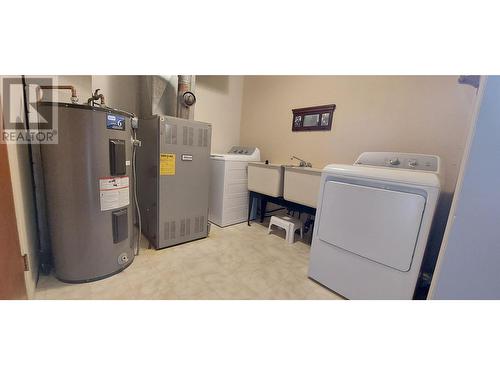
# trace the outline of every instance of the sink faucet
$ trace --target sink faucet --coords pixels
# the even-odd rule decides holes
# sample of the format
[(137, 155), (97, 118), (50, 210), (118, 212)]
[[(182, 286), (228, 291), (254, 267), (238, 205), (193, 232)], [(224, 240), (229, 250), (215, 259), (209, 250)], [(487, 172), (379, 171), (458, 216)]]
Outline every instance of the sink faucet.
[(306, 167), (311, 168), (312, 166), (312, 164), (311, 163), (299, 158), (295, 156), (293, 156), (292, 155), (291, 160), (296, 159), (300, 162), (299, 165), (301, 167)]

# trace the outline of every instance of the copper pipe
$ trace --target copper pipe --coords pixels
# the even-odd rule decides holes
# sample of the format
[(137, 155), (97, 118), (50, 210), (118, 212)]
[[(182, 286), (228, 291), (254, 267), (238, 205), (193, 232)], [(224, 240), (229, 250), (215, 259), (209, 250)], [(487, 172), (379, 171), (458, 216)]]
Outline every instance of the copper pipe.
[(52, 85), (48, 86), (40, 86), (41, 89), (56, 89), (67, 90), (71, 90), (71, 95), (72, 97), (76, 97), (77, 95), (75, 87), (70, 85)]
[[(38, 98), (39, 89), (56, 90), (71, 90), (71, 101), (75, 104), (78, 100), (77, 93), (75, 87), (70, 85), (43, 85), (37, 87), (37, 96)], [(37, 99), (41, 101), (41, 97)]]

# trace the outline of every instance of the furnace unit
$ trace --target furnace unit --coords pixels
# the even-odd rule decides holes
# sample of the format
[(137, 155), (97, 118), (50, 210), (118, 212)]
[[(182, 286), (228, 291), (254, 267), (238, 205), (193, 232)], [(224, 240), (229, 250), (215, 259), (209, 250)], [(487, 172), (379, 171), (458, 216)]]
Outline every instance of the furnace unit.
[(208, 233), (208, 206), (209, 196), (211, 124), (166, 116), (155, 116), (149, 119), (140, 119), (138, 136), (143, 143), (137, 154), (138, 190), (143, 233), (156, 249), (172, 246), (181, 243), (206, 237)]

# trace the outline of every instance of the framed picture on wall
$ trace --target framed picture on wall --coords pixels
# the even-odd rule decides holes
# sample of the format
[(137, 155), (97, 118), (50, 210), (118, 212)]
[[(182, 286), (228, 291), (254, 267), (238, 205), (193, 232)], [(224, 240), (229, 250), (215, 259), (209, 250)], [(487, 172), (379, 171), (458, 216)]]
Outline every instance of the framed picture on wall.
[(335, 103), (330, 105), (326, 105), (311, 107), (292, 109), (293, 118), (292, 121), (292, 131), (311, 131), (332, 130), (333, 114), (336, 107)]

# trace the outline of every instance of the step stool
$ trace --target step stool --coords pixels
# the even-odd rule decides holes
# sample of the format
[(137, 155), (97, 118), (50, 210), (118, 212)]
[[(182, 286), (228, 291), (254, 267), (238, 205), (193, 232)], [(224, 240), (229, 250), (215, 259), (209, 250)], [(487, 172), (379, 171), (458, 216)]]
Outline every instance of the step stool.
[(270, 222), (268, 229), (268, 234), (270, 233), (273, 225), (281, 228), (285, 230), (286, 234), (286, 239), (289, 244), (294, 244), (294, 235), (296, 230), (300, 230), (300, 238), (303, 239), (303, 223), (298, 219), (288, 216), (272, 216)]

